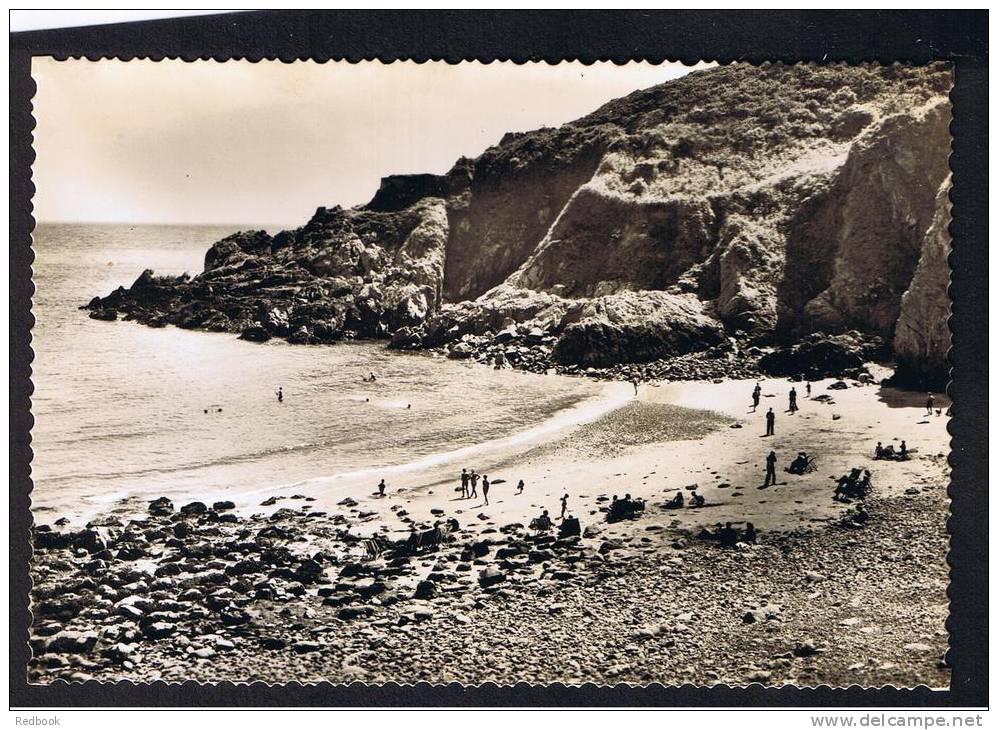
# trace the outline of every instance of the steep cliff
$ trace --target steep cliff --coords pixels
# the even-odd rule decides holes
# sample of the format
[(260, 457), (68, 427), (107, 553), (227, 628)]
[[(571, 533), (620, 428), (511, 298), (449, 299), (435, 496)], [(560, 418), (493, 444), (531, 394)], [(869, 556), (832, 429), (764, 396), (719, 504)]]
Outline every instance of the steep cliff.
[[(851, 332), (894, 343), (907, 371), (938, 375), (948, 336), (932, 283), (946, 276), (945, 258), (926, 249), (947, 242), (945, 226), (936, 226), (937, 192), (947, 175), (950, 71), (947, 67), (734, 65), (697, 73), (611, 102), (583, 118), (557, 128), (508, 135), (476, 159), (460, 159), (448, 174), (386, 177), (370, 204), (351, 210), (321, 209), (304, 228), (270, 237), (260, 232), (239, 234), (215, 245), (206, 257), (206, 272), (190, 280), (162, 281), (148, 275), (131, 287), (90, 303), (96, 317), (111, 318), (120, 312), (143, 321), (238, 331), (251, 338), (282, 336), (298, 342), (329, 341), (342, 337), (388, 337), (399, 347), (453, 347), (465, 337), (497, 339), (517, 325), (555, 361), (585, 367), (649, 361), (713, 347), (728, 340), (776, 346), (810, 334)], [(922, 332), (924, 342), (895, 331), (900, 317), (906, 332)]]
[(935, 202), (935, 214), (921, 247), (921, 254), (910, 285), (901, 301), (894, 342), (897, 367), (893, 380), (894, 384), (938, 390), (942, 390), (947, 383), (949, 366), (946, 359), (950, 344), (948, 320), (950, 314), (948, 257), (950, 250), (950, 241), (947, 228), (950, 220), (950, 205), (948, 195), (951, 181), (948, 177), (940, 186)]

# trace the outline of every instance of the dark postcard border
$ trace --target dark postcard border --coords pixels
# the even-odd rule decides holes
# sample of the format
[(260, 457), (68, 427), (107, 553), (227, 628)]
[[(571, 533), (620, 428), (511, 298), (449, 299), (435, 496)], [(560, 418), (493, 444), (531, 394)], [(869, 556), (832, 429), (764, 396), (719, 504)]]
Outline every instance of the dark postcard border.
[[(987, 287), (987, 11), (531, 11), (269, 11), (12, 34), (10, 54), (10, 390), (9, 524), (10, 528), (10, 705), (16, 707), (286, 707), (290, 706), (463, 707), (708, 707), (954, 707), (985, 706), (988, 700)], [(745, 688), (548, 686), (374, 685), (164, 684), (102, 683), (27, 685), (25, 675), (27, 660), (30, 461), (31, 327), (32, 135), (30, 58), (34, 55), (103, 57), (296, 59), (535, 60), (662, 60), (903, 62), (951, 61), (956, 71), (953, 93), (952, 283), (952, 443), (950, 615), (952, 686), (948, 691), (848, 688)]]

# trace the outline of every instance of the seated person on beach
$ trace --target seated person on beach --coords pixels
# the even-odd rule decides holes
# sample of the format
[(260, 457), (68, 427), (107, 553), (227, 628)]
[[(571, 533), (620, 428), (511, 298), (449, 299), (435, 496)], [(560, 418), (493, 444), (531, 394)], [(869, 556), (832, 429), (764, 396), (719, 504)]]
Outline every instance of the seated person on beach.
[(845, 475), (839, 478), (833, 498), (837, 500), (848, 500), (848, 498), (861, 498), (866, 495), (870, 485), (872, 475), (869, 470), (863, 471), (858, 468), (853, 468), (849, 475)]
[(787, 472), (792, 474), (801, 475), (805, 474), (809, 469), (811, 461), (806, 452), (800, 451), (797, 456), (786, 469)]
[(875, 459), (882, 459), (884, 456), (884, 447), (882, 446), (882, 442), (877, 442), (875, 450)]
[(752, 522), (747, 523), (745, 531), (742, 537), (742, 542), (752, 544), (756, 543), (757, 537), (757, 532)]
[(738, 532), (733, 528), (732, 523), (728, 522), (717, 534), (717, 538), (722, 546), (727, 547), (734, 547), (738, 541)]
[(861, 471), (860, 469), (855, 468), (851, 470), (850, 474), (841, 476), (838, 480), (833, 498), (837, 500), (855, 490)]
[(690, 496), (690, 507), (694, 508), (703, 507), (705, 504), (705, 499), (702, 495), (698, 494), (696, 490), (693, 490)]
[(547, 531), (553, 528), (554, 524), (549, 515), (548, 510), (544, 510), (541, 516), (533, 519), (530, 524), (530, 528), (540, 531)]
[(869, 519), (869, 515), (863, 503), (858, 503), (854, 509), (844, 514), (839, 523), (842, 527), (851, 528), (861, 528)]
[(616, 522), (630, 517), (644, 510), (645, 506), (644, 501), (639, 499), (635, 500), (631, 498), (630, 494), (626, 494), (624, 498), (618, 499), (615, 494), (608, 509), (607, 518), (608, 522)]
[(665, 504), (665, 509), (676, 509), (681, 508), (684, 504), (684, 499), (683, 495), (681, 491), (677, 491), (675, 497)]

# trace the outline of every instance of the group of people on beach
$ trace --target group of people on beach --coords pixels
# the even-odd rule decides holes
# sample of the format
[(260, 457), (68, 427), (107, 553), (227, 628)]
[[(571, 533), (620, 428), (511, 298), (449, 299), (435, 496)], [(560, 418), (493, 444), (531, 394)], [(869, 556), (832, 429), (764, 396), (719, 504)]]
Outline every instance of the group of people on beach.
[(748, 544), (753, 544), (757, 541), (758, 533), (753, 523), (747, 522), (744, 532), (740, 532), (735, 528), (731, 522), (726, 522), (724, 527), (720, 527), (718, 522), (718, 529), (714, 531), (703, 528), (699, 535), (700, 539), (718, 541), (722, 547), (736, 547), (739, 543)]
[[(485, 474), (480, 474), (474, 469), (462, 468), (460, 476), (460, 500), (479, 498), (479, 486), (484, 504), (488, 506), (491, 486), (506, 482), (501, 479), (492, 480)], [(859, 496), (869, 490), (870, 472), (854, 469), (850, 475), (838, 481), (835, 499)], [(728, 524), (708, 535), (723, 545), (733, 545), (738, 542), (755, 542), (756, 530), (749, 522), (743, 535)], [(633, 500), (627, 494), (623, 500), (615, 496), (608, 512), (612, 518), (643, 511), (644, 500)], [(816, 470), (816, 458), (805, 451), (798, 451), (797, 456), (784, 471), (801, 476)], [(902, 460), (910, 458), (906, 441), (902, 440), (899, 449), (877, 442), (874, 459)], [(763, 488), (777, 484), (777, 467), (778, 457), (774, 449), (766, 457), (765, 475)], [(531, 528), (545, 532), (555, 527), (555, 521), (546, 508), (542, 514), (531, 521)], [(560, 498), (560, 512), (558, 519), (564, 528), (567, 521), (575, 520), (567, 529), (570, 533), (578, 521), (568, 513), (569, 493)], [(788, 395), (788, 412), (792, 414), (799, 410), (797, 388), (791, 385)], [(668, 509), (682, 508), (687, 501), (681, 490), (663, 506)], [(767, 437), (775, 434), (775, 414), (772, 407), (765, 414)], [(694, 487), (689, 499), (689, 507), (703, 507), (707, 502)], [(757, 382), (752, 392), (752, 412), (756, 412), (762, 395), (761, 383)], [(932, 414), (934, 407), (934, 398), (930, 392), (926, 404), (926, 412)], [(378, 496), (385, 496), (387, 486), (383, 478), (378, 485)], [(515, 495), (524, 493), (525, 482), (521, 479), (517, 482)], [(811, 397), (812, 383), (806, 382), (804, 387), (807, 398)], [(283, 391), (279, 388), (277, 392), (279, 402), (283, 400)], [(631, 380), (637, 394), (638, 379)], [(377, 381), (372, 372), (367, 382)]]
[[(489, 496), (490, 488), (495, 484), (504, 483), (506, 480), (498, 479), (490, 482), (489, 477), (483, 474), (479, 475), (476, 470), (463, 468), (460, 477), (460, 499), (474, 499), (478, 497), (478, 488), (481, 483), (481, 494), (485, 505), (489, 505)], [(531, 526), (538, 531), (547, 531), (554, 527), (554, 521), (550, 516), (549, 511), (545, 509), (540, 516), (532, 520)], [(560, 499), (560, 513), (558, 519), (563, 523), (569, 519), (573, 519), (568, 513), (569, 494), (565, 493)], [(525, 488), (524, 480), (520, 479), (517, 483), (515, 494), (519, 495), (523, 493)]]
[[(558, 520), (562, 522), (562, 536), (566, 536), (568, 533), (575, 534), (580, 534), (578, 519), (567, 513), (569, 496), (566, 492), (560, 500), (561, 510)], [(546, 532), (554, 527), (554, 522), (551, 517), (548, 510), (544, 509), (541, 515), (531, 520), (530, 527), (539, 532)]]
[[(851, 496), (864, 493), (869, 489), (870, 473), (867, 469), (861, 477), (861, 470), (855, 468), (850, 477), (840, 481), (834, 498), (839, 499), (844, 495)], [(892, 460), (903, 461), (912, 458), (905, 439), (901, 441), (897, 449), (891, 444), (884, 446), (882, 442), (877, 442), (874, 454), (874, 460)], [(805, 451), (799, 451), (796, 457), (785, 470), (791, 474), (802, 475), (816, 470), (816, 458)], [(777, 484), (776, 466), (778, 458), (775, 451), (771, 450), (767, 456), (763, 488)], [(766, 437), (774, 435), (775, 429), (775, 415), (771, 407), (766, 414)], [(789, 406), (788, 410), (791, 414), (798, 410), (796, 388), (792, 386), (788, 394)], [(941, 409), (934, 409), (934, 396), (929, 392), (926, 403), (926, 415), (941, 414)], [(761, 394), (761, 385), (757, 382), (752, 393), (753, 413), (757, 408)], [(807, 397), (811, 396), (811, 382), (806, 382)]]
[(902, 440), (897, 450), (891, 443), (884, 447), (882, 442), (877, 442), (874, 455), (874, 460), (889, 460), (904, 461), (910, 459), (908, 447), (905, 440)]
[[(771, 450), (766, 458), (766, 468), (763, 488), (777, 484), (776, 470), (777, 458), (776, 452)], [(787, 470), (791, 473), (805, 473), (813, 460), (804, 452), (798, 452), (798, 456)], [(771, 406), (765, 414), (766, 424), (765, 437), (774, 436), (776, 416)], [(788, 396), (788, 412), (792, 414), (799, 410), (798, 399), (798, 393), (795, 386), (791, 386)], [(752, 413), (756, 412), (762, 395), (761, 383), (757, 381), (752, 392)], [(805, 384), (806, 397), (810, 398), (812, 386), (808, 380)]]
[[(482, 494), (485, 506), (489, 504), (489, 493), (490, 489), (493, 484), (504, 483), (505, 480), (496, 480), (491, 483), (487, 475), (480, 475), (473, 469), (469, 472), (467, 468), (463, 468), (460, 477), (460, 489), (461, 495), (460, 499), (473, 499), (478, 497), (478, 490), (479, 482), (481, 482)], [(518, 481), (516, 494), (522, 494), (525, 486), (523, 479)]]

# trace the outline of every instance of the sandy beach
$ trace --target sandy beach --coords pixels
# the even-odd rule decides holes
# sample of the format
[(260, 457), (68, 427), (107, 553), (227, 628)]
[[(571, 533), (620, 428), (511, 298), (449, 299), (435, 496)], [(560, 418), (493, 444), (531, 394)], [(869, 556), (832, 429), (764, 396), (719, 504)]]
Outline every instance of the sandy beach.
[[(812, 383), (812, 400), (805, 397), (803, 384), (779, 379), (763, 379), (761, 405), (753, 414), (750, 395), (755, 381), (646, 383), (634, 397), (630, 384), (614, 384), (605, 397), (614, 405), (603, 415), (489, 449), (429, 467), (387, 476), (387, 499), (375, 497), (376, 473), (352, 484), (337, 480), (304, 489), (322, 508), (336, 511), (338, 502), (348, 496), (379, 515), (378, 529), (409, 530), (394, 517), (392, 508), (402, 506), (413, 520), (429, 524), (442, 518), (431, 510), (444, 510), (444, 516), (489, 525), (528, 521), (546, 509), (556, 516), (562, 495), (569, 494), (569, 511), (586, 524), (603, 519), (596, 498), (628, 495), (654, 503), (666, 501), (680, 490), (688, 497), (693, 484), (708, 502), (704, 508), (667, 511), (656, 519), (671, 528), (686, 529), (728, 521), (751, 521), (760, 529), (785, 530), (832, 521), (846, 506), (831, 499), (835, 480), (854, 467), (871, 468), (876, 441), (898, 448), (901, 440), (921, 459), (875, 462), (875, 484), (880, 495), (895, 497), (911, 486), (938, 482), (944, 476), (925, 459), (947, 453), (946, 416), (925, 416), (924, 395), (855, 382), (844, 390), (828, 390), (835, 378)], [(459, 489), (461, 467), (504, 481), (491, 487), (489, 499), (461, 499)], [(802, 449), (818, 459), (818, 471), (802, 476), (789, 475), (783, 470)], [(764, 490), (765, 458), (770, 450), (777, 451), (779, 483)], [(800, 392), (800, 411), (787, 413), (787, 393), (795, 385)], [(772, 407), (777, 417), (774, 437), (765, 437), (765, 410)], [(936, 395), (936, 407), (945, 410), (950, 402)], [(516, 495), (516, 483), (525, 480), (524, 493)], [(831, 397), (829, 403), (816, 399), (823, 394)]]
[[(945, 685), (946, 606), (946, 416), (925, 415), (924, 396), (851, 381), (842, 389), (830, 389), (834, 379), (813, 383), (809, 400), (801, 383), (763, 379), (760, 408), (751, 413), (752, 381), (666, 383), (614, 384), (607, 392), (615, 407), (473, 453), (474, 459), (442, 460), (391, 475), (386, 497), (375, 496), (376, 479), (332, 480), (234, 502), (141, 505), (127, 502), (84, 529), (74, 524), (36, 528), (32, 681), (99, 679), (367, 681), (646, 682)], [(840, 526), (842, 514), (856, 505), (833, 501), (834, 480), (855, 466), (873, 471), (868, 523), (852, 529)], [(364, 539), (379, 534), (394, 542), (454, 517), (460, 525), (444, 541), (405, 553), (390, 549), (373, 558)], [(525, 527), (546, 508), (557, 521), (564, 493), (585, 534), (561, 540)], [(728, 522), (759, 528), (759, 543), (730, 550), (697, 538), (700, 528)], [(463, 466), (501, 481), (483, 499), (460, 499), (458, 474)], [(611, 497), (646, 499), (647, 509), (635, 519), (608, 525), (603, 509)], [(903, 462), (872, 460), (876, 441), (897, 446), (904, 438), (913, 458)], [(663, 509), (668, 498), (695, 485), (707, 502), (702, 508)], [(796, 477), (782, 471), (800, 449), (818, 457), (817, 471)], [(779, 482), (763, 489), (764, 457), (777, 451)], [(775, 436), (765, 437), (764, 412), (771, 406), (776, 414)], [(800, 392), (798, 413), (785, 412), (791, 385)]]

